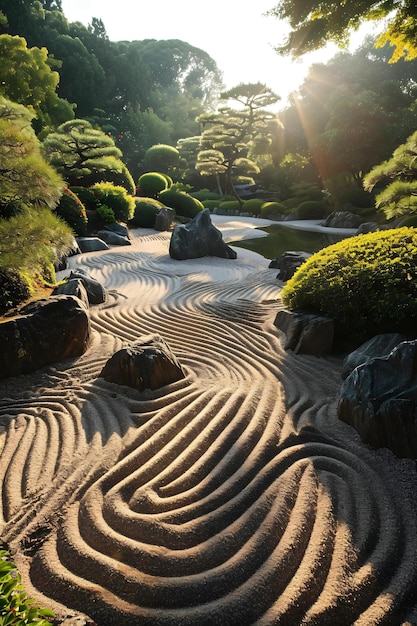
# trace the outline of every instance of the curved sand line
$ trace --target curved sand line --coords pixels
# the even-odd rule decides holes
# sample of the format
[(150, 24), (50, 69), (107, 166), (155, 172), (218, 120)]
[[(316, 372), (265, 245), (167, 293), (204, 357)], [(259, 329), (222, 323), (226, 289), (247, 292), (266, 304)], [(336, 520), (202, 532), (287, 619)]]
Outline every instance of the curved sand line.
[[(91, 309), (93, 336), (89, 349), (82, 357), (0, 383), (0, 429), (1, 533), (21, 571), (30, 595), (64, 616), (70, 608), (88, 616), (100, 626), (123, 625), (181, 626), (361, 625), (417, 624), (417, 482), (414, 462), (363, 446), (354, 430), (337, 419), (336, 407), (340, 383), (341, 361), (285, 353), (273, 321), (280, 306), (280, 283), (264, 258), (239, 248), (237, 261), (208, 258), (182, 262), (168, 258), (169, 234), (136, 231), (132, 247), (73, 257), (70, 262), (104, 283), (110, 294), (105, 304)], [(163, 336), (186, 370), (186, 378), (161, 390), (141, 393), (103, 381), (98, 375), (108, 358), (124, 344), (153, 333)], [(238, 225), (219, 220), (230, 242)]]

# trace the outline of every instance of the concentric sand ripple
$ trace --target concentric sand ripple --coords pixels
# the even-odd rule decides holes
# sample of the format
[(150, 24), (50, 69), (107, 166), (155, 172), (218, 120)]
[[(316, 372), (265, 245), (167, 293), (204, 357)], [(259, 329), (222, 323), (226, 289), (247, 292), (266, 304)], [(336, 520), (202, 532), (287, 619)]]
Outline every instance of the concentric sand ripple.
[[(417, 623), (417, 484), (414, 463), (365, 447), (351, 428), (337, 420), (336, 405), (340, 382), (340, 361), (285, 353), (273, 321), (281, 305), (276, 274), (260, 256), (238, 249), (238, 260), (204, 259), (182, 262), (169, 259), (167, 233), (136, 238), (127, 251), (113, 250), (74, 257), (71, 261), (105, 284), (110, 293), (106, 304), (91, 309), (93, 336), (89, 349), (82, 357), (1, 384), (0, 431), (1, 529), (33, 597), (64, 615), (68, 607), (86, 614), (100, 626), (124, 625), (181, 626), (361, 625)], [(107, 359), (123, 345), (154, 332), (164, 337), (186, 370), (186, 378), (157, 391), (141, 393), (106, 382), (98, 376)]]

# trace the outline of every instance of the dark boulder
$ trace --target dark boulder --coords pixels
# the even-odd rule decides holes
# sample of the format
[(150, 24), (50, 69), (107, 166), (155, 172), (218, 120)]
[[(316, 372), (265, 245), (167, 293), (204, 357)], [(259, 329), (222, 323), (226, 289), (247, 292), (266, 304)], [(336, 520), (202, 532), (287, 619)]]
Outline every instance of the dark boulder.
[(286, 342), (283, 348), (292, 350), (297, 354), (309, 354), (317, 356), (322, 356), (331, 353), (333, 347), (334, 331), (334, 324), (332, 319), (322, 316), (300, 312), (294, 312), (283, 309), (277, 313), (274, 323), (286, 336)]
[(347, 211), (342, 211), (338, 212), (332, 212), (326, 219), (323, 223), (323, 226), (327, 227), (338, 228), (346, 228), (355, 229), (359, 227), (362, 222), (362, 218), (357, 215)]
[(88, 302), (93, 305), (102, 303), (106, 301), (106, 291), (102, 284), (94, 278), (90, 277), (87, 273), (80, 269), (71, 272), (68, 278), (71, 279), (77, 279), (81, 280), (84, 286), (87, 293)]
[(237, 253), (223, 241), (222, 233), (212, 224), (209, 209), (205, 209), (200, 212), (188, 223), (175, 226), (171, 237), (169, 251), (171, 258), (178, 260), (182, 260), (207, 256), (213, 256), (230, 259), (236, 259)]
[(140, 391), (148, 389), (154, 390), (184, 378), (185, 374), (179, 362), (163, 338), (156, 335), (145, 337), (139, 342), (129, 347), (124, 348), (115, 353), (108, 361), (99, 376), (110, 382), (131, 387)]
[(108, 245), (101, 239), (97, 237), (77, 237), (77, 243), (79, 248), (82, 253), (97, 251), (108, 250), (110, 249)]
[(162, 231), (168, 231), (172, 229), (174, 218), (174, 210), (168, 207), (165, 207), (160, 209), (155, 218), (155, 230)]
[(52, 295), (57, 295), (61, 294), (74, 296), (78, 298), (83, 302), (84, 306), (88, 309), (89, 303), (87, 292), (85, 288), (82, 280), (78, 278), (72, 278), (60, 284), (53, 290)]
[(110, 245), (118, 246), (131, 245), (131, 242), (129, 238), (112, 231), (108, 230), (100, 230), (97, 234), (98, 237), (107, 244)]
[(386, 447), (399, 457), (417, 458), (417, 340), (402, 342), (386, 356), (370, 359), (355, 368), (343, 383), (338, 406), (338, 415), (340, 419), (355, 428), (363, 441), (376, 448)]
[(58, 295), (33, 302), (20, 309), (16, 318), (0, 324), (0, 379), (30, 373), (46, 365), (82, 355), (87, 349), (90, 333), (90, 323), (88, 311), (80, 300), (74, 296)]
[(394, 348), (402, 342), (410, 338), (400, 333), (387, 333), (374, 336), (345, 357), (342, 370), (342, 378), (345, 379), (358, 366), (374, 358), (388, 356)]
[(103, 228), (108, 231), (113, 232), (123, 237), (125, 237), (130, 238), (129, 233), (129, 229), (124, 225), (120, 223), (116, 222), (112, 222), (110, 223), (106, 223)]
[(269, 263), (269, 268), (278, 269), (280, 270), (276, 278), (283, 281), (289, 280), (293, 276), (296, 271), (308, 258), (312, 256), (311, 253), (300, 251), (286, 251), (281, 256), (276, 258)]

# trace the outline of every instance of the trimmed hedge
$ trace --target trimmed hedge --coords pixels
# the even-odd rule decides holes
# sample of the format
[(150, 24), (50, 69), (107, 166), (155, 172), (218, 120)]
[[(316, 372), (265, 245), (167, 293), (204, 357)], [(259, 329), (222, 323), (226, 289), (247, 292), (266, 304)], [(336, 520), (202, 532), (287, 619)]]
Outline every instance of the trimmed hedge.
[(284, 215), (288, 214), (289, 210), (287, 206), (282, 203), (274, 201), (269, 202), (264, 202), (261, 207), (261, 217), (268, 218), (268, 216), (279, 215)]
[(260, 216), (261, 212), (261, 208), (264, 203), (264, 199), (258, 198), (252, 198), (254, 199), (245, 200), (243, 206), (242, 211), (250, 213), (256, 216)]
[(302, 220), (304, 219), (308, 220), (315, 219), (319, 219), (327, 217), (331, 212), (330, 206), (325, 201), (311, 200), (302, 202), (298, 207), (296, 213), (297, 217)]
[(133, 217), (129, 222), (130, 226), (136, 228), (142, 227), (143, 228), (154, 228), (156, 215), (164, 205), (159, 201), (152, 198), (139, 197), (135, 199), (135, 208)]
[(161, 192), (169, 188), (172, 183), (172, 179), (170, 179), (164, 174), (157, 172), (149, 172), (141, 175), (138, 181), (138, 185), (140, 192), (140, 194), (146, 197), (155, 197)]
[(159, 199), (166, 206), (174, 209), (178, 215), (189, 218), (193, 218), (204, 209), (204, 205), (197, 199), (185, 192), (179, 191), (167, 190), (159, 193)]
[(77, 195), (69, 189), (65, 189), (63, 194), (60, 199), (58, 205), (54, 208), (54, 212), (70, 226), (78, 236), (84, 236), (87, 232), (88, 220), (85, 207)]
[(116, 221), (127, 222), (132, 218), (135, 208), (135, 202), (133, 197), (129, 195), (124, 187), (114, 185), (111, 183), (98, 183), (90, 187), (100, 204), (105, 205), (113, 210), (115, 219)]
[(325, 248), (310, 257), (287, 283), (282, 292), (282, 300), (289, 309), (324, 315), (334, 319), (337, 345), (357, 345), (376, 334), (388, 332), (400, 332), (415, 335), (417, 326), (417, 230), (405, 227), (355, 236)]

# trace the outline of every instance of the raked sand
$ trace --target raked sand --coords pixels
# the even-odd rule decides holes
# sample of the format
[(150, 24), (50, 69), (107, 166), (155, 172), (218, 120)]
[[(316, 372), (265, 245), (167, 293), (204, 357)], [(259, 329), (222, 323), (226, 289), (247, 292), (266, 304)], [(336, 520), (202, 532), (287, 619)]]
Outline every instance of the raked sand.
[[(237, 260), (210, 258), (176, 262), (168, 256), (169, 233), (136, 230), (132, 246), (72, 257), (70, 266), (85, 269), (108, 288), (107, 303), (91, 308), (92, 342), (84, 356), (48, 367), (33, 374), (0, 381), (0, 423), (1, 539), (7, 543), (22, 574), (28, 594), (38, 602), (53, 608), (61, 619), (69, 613), (81, 613), (100, 626), (268, 626), (282, 625), (357, 626), (417, 624), (417, 477), (414, 461), (397, 459), (387, 450), (373, 451), (362, 443), (354, 430), (337, 419), (341, 360), (298, 355), (283, 350), (283, 338), (273, 322), (279, 308), (281, 284), (265, 258), (237, 247)], [(106, 382), (98, 376), (108, 358), (121, 347), (151, 333), (163, 336), (185, 369), (187, 378), (157, 391), (142, 393)], [(227, 242), (254, 235), (253, 227), (267, 223), (239, 218), (213, 218)]]

